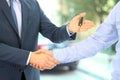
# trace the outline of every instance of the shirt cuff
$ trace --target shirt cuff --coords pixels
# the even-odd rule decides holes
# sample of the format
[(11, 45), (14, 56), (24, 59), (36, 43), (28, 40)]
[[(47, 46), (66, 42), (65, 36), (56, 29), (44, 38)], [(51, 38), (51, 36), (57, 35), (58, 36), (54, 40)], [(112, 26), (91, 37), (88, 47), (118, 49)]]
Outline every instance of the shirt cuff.
[(76, 33), (70, 32), (69, 33), (68, 26), (67, 24), (66, 28), (68, 35), (71, 36), (74, 34)]
[(28, 65), (30, 60), (31, 55), (31, 51), (28, 57), (26, 65)]

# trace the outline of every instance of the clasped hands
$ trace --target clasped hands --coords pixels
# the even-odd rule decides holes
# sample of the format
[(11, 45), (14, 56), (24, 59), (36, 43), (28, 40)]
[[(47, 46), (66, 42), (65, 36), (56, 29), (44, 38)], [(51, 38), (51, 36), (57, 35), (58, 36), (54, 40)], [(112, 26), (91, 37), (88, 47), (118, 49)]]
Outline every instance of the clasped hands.
[(29, 64), (33, 67), (37, 69), (42, 71), (48, 69), (49, 70), (53, 68), (60, 63), (59, 62), (59, 61), (55, 59), (52, 53), (52, 51), (48, 50), (44, 50), (43, 49), (33, 52), (31, 52), (31, 54)]

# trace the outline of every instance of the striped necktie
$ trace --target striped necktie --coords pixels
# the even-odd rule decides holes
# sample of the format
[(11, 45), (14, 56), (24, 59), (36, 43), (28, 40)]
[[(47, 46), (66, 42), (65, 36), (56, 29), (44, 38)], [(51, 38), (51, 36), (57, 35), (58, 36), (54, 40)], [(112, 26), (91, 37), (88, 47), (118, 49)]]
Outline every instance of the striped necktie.
[(13, 0), (10, 0), (10, 6), (13, 18), (16, 25), (17, 27), (18, 25), (16, 15), (15, 11), (13, 7)]

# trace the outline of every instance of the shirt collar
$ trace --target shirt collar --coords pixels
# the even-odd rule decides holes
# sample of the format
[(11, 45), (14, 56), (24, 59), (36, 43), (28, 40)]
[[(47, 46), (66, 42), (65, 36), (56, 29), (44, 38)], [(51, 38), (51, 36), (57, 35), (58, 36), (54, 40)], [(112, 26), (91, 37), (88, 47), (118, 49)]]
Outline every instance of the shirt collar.
[[(8, 2), (9, 2), (9, 0), (5, 0)], [(20, 0), (16, 0), (14, 1), (18, 1)]]
[(5, 0), (8, 2), (9, 2), (9, 0)]

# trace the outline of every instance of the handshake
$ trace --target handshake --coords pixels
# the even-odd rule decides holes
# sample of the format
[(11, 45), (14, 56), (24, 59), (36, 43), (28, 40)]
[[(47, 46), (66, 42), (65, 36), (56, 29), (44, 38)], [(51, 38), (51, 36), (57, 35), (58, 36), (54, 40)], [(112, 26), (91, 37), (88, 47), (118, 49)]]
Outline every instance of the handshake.
[[(31, 52), (31, 54), (29, 64), (33, 67), (40, 70), (50, 69), (54, 68), (58, 63), (59, 65), (59, 61), (57, 61), (54, 57), (52, 53), (52, 51), (46, 50), (37, 50), (39, 51)], [(92, 21), (86, 20), (83, 21), (83, 17), (87, 16), (86, 15), (86, 13), (82, 13), (79, 15), (74, 17), (70, 22), (68, 26), (68, 28), (69, 32), (74, 33), (81, 31), (86, 31), (94, 26), (94, 23)]]
[(52, 53), (52, 51), (46, 50), (37, 50), (39, 51), (31, 52), (30, 61), (29, 62), (30, 66), (31, 66), (42, 71), (46, 69), (49, 69), (47, 70), (54, 68), (58, 63), (59, 65), (59, 61), (55, 59)]

